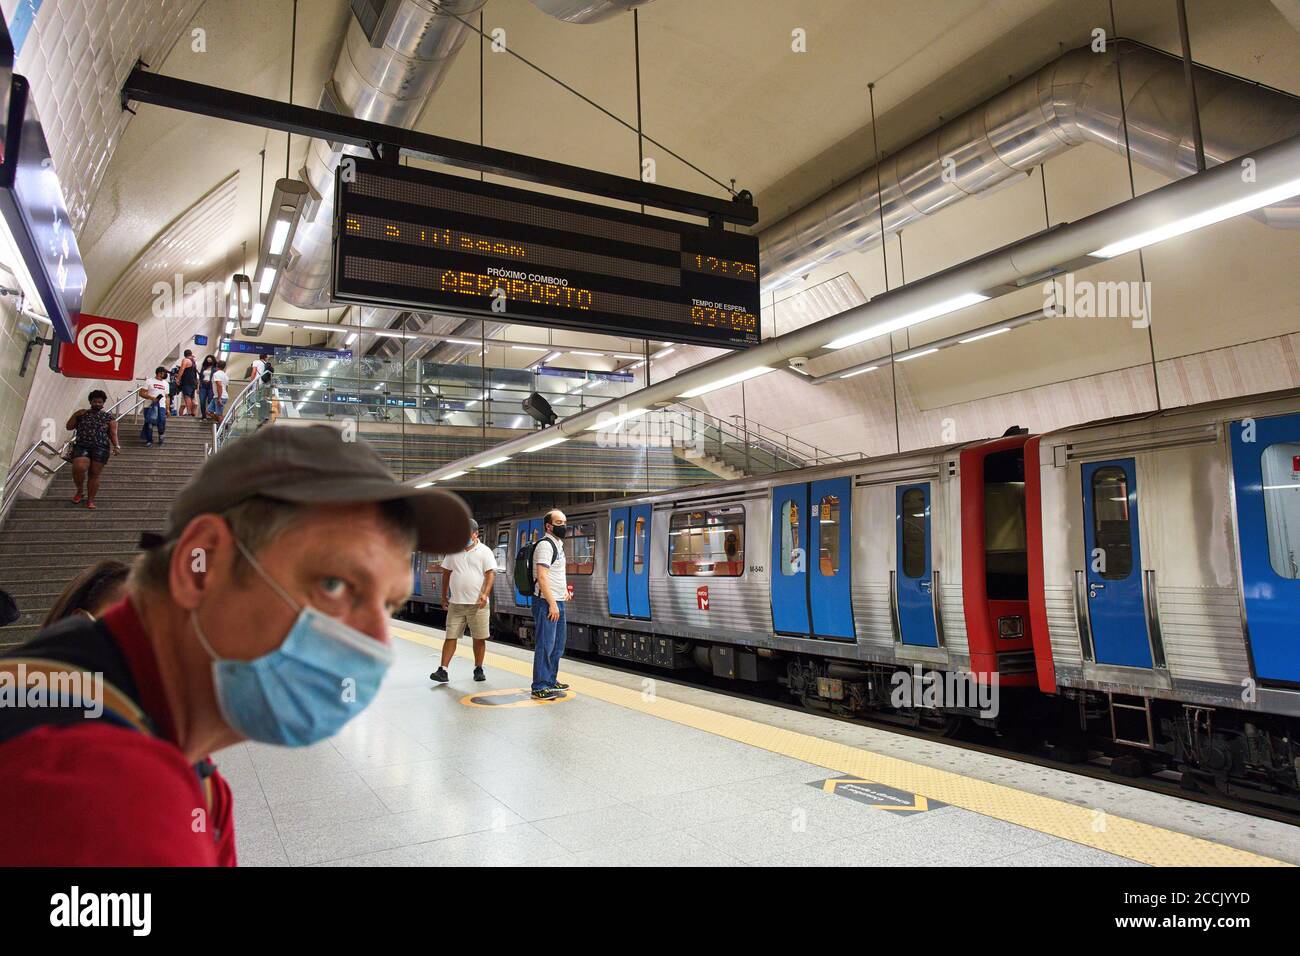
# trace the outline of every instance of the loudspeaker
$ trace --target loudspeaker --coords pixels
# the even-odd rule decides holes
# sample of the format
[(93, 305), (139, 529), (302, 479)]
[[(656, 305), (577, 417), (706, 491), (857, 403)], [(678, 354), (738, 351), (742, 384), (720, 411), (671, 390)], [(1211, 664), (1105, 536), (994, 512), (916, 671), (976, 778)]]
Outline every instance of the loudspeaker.
[(556, 423), (558, 419), (551, 406), (539, 393), (533, 392), (522, 403), (522, 407), (525, 412), (543, 427), (548, 427)]

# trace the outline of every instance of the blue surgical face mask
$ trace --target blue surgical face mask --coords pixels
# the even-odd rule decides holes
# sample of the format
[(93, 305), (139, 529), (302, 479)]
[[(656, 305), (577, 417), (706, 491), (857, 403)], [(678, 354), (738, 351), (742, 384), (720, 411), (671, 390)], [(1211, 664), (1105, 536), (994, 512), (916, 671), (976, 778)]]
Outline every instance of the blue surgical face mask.
[(231, 728), (250, 740), (288, 746), (306, 746), (332, 736), (370, 704), (395, 657), (392, 649), (314, 608), (300, 605), (266, 572), (241, 542), (235, 541), (243, 555), (277, 594), (299, 613), (279, 648), (250, 661), (222, 659), (216, 654), (203, 632), (194, 610), (190, 619), (201, 644), (213, 660), (214, 689), (222, 715)]

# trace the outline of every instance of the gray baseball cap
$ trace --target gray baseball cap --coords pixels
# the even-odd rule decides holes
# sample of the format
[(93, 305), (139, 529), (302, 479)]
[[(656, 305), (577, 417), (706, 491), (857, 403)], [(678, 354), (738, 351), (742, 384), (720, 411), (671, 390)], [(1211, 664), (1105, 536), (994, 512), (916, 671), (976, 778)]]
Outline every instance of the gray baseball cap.
[(371, 446), (363, 440), (346, 440), (343, 432), (329, 425), (266, 425), (253, 434), (228, 444), (206, 461), (182, 489), (169, 510), (166, 535), (142, 535), (141, 546), (148, 548), (177, 537), (190, 521), (201, 514), (219, 513), (256, 496), (295, 504), (314, 505), (373, 503), (401, 500), (410, 508), (419, 550), (442, 552), (462, 549), (469, 536), (470, 514), (465, 502), (452, 492), (435, 489), (418, 489), (398, 482)]

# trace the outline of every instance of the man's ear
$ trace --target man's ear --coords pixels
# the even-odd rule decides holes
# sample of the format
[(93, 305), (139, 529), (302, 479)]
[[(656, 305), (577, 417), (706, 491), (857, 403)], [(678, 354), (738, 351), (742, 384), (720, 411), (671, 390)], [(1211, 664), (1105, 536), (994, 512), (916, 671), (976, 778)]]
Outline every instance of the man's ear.
[(205, 514), (192, 519), (182, 532), (172, 552), (168, 576), (170, 592), (175, 603), (186, 610), (196, 609), (214, 582), (228, 579), (233, 570), (235, 545), (233, 536), (225, 520), (216, 514)]

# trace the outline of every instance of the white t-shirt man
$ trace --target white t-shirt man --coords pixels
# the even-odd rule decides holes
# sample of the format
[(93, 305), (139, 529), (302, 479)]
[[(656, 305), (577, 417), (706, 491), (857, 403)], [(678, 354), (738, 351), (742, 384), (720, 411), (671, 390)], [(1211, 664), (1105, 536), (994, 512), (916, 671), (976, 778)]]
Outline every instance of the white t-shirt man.
[(169, 385), (167, 379), (154, 378), (147, 379), (143, 387), (148, 393), (150, 402), (162, 397), (165, 402), (168, 395)]
[(476, 605), (483, 590), (486, 574), (497, 570), (494, 552), (480, 541), (475, 543), (474, 547), (445, 556), (440, 562), (442, 567), (451, 573), (449, 601), (453, 604)]
[(251, 364), (252, 372), (253, 372), (252, 379), (255, 382), (260, 381), (262, 375), (265, 371), (266, 363), (259, 358), (253, 360)]
[(226, 371), (219, 369), (212, 373), (212, 380), (214, 393), (219, 399), (223, 400), (229, 396), (229, 377)]
[(534, 577), (536, 583), (535, 594), (541, 596), (541, 583), (536, 567), (543, 566), (548, 567), (548, 583), (551, 596), (557, 603), (567, 601), (566, 560), (563, 543), (552, 535), (547, 534), (537, 544), (533, 551)]

